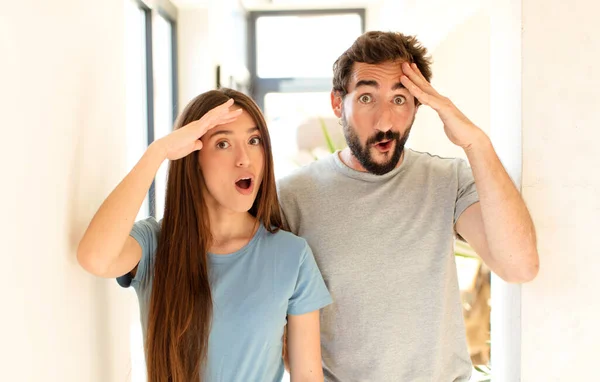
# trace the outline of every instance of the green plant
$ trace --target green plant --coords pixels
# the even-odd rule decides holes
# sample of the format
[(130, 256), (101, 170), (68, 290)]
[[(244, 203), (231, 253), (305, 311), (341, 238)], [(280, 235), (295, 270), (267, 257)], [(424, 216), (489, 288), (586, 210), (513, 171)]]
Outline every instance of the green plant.
[(482, 374), (479, 379), (478, 382), (491, 382), (491, 370), (488, 366), (482, 365), (475, 365), (473, 366), (475, 370)]
[(318, 117), (324, 137), (328, 148), (331, 153), (334, 153), (337, 149), (334, 144), (332, 140), (324, 120), (322, 119), (324, 118)]

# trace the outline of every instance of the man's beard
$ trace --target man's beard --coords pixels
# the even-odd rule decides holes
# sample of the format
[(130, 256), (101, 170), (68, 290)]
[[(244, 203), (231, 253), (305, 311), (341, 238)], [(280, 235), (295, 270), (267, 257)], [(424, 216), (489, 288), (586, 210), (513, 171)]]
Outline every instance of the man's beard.
[[(410, 130), (414, 121), (414, 117), (404, 135), (401, 136), (399, 132), (390, 130), (385, 132), (379, 131), (367, 139), (366, 144), (362, 145), (353, 127), (342, 117), (343, 129), (346, 142), (352, 153), (359, 162), (367, 171), (376, 175), (383, 175), (396, 168), (404, 149), (405, 144), (409, 136)], [(389, 140), (394, 142), (394, 148), (391, 157), (387, 162), (381, 163), (376, 162), (372, 157), (371, 152), (373, 145), (385, 140)]]

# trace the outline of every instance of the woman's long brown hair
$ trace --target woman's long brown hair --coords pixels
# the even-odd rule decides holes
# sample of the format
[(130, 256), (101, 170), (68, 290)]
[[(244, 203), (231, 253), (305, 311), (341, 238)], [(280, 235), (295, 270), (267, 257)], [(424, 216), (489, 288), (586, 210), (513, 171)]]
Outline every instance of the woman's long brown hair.
[[(149, 309), (146, 343), (147, 376), (149, 382), (183, 382), (198, 381), (202, 379), (206, 362), (212, 314), (212, 299), (209, 277), (208, 251), (211, 245), (210, 226), (202, 188), (202, 176), (198, 161), (198, 151), (170, 163), (167, 185), (165, 207), (154, 267), (154, 276)], [(175, 123), (175, 129), (199, 119), (211, 109), (233, 98), (236, 105), (248, 112), (260, 130), (264, 152), (263, 179), (250, 213), (272, 233), (283, 227), (276, 191), (270, 140), (264, 117), (252, 99), (242, 93), (229, 89), (221, 89), (203, 93), (190, 102)]]

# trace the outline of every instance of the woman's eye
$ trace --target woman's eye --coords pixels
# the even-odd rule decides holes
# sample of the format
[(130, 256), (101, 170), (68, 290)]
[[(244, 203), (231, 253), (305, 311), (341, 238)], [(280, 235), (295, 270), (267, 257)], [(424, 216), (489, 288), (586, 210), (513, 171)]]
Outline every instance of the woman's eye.
[(259, 137), (254, 137), (250, 139), (249, 143), (252, 145), (260, 145), (261, 141), (261, 138)]
[(406, 98), (403, 96), (396, 96), (394, 99), (394, 103), (397, 105), (401, 105), (405, 103), (406, 102)]
[(220, 141), (222, 142), (218, 142), (216, 146), (217, 146), (217, 148), (221, 149), (225, 149), (229, 147), (230, 146), (228, 142), (224, 141)]
[(359, 101), (362, 103), (367, 103), (371, 102), (372, 98), (370, 95), (369, 95), (366, 94), (359, 97)]

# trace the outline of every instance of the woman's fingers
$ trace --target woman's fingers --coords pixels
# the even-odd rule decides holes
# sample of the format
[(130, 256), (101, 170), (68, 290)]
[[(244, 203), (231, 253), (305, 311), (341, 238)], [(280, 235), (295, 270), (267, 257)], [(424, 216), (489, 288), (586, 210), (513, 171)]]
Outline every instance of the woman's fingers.
[(209, 130), (217, 126), (233, 122), (243, 113), (243, 109), (239, 108), (232, 110), (231, 108), (234, 103), (234, 99), (230, 99), (207, 112), (203, 117), (198, 120), (189, 123), (171, 134), (165, 138), (168, 143), (170, 159), (175, 159), (186, 155), (190, 152), (202, 149), (203, 144), (200, 138)]
[[(198, 121), (197, 132), (199, 134), (198, 139), (203, 135), (209, 130), (216, 126), (232, 122), (236, 120), (243, 112), (243, 109), (239, 108), (234, 110), (230, 110), (230, 108), (218, 110), (218, 113), (210, 115), (207, 112), (207, 115)], [(216, 109), (212, 109), (211, 111), (217, 111)]]
[(200, 121), (204, 120), (209, 121), (207, 120), (212, 120), (230, 112), (230, 108), (234, 103), (234, 101), (231, 97), (229, 100), (222, 104), (212, 109), (205, 114), (200, 120)]

